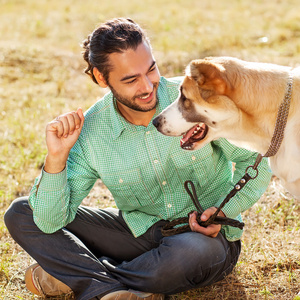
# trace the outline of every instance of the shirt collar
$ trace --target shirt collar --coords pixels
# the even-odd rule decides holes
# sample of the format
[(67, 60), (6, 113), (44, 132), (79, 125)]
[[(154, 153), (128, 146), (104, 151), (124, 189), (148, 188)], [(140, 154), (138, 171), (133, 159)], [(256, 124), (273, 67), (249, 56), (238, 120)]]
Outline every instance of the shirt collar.
[(123, 131), (129, 124), (121, 115), (119, 112), (117, 107), (116, 100), (113, 96), (113, 95), (110, 91), (109, 97), (110, 95), (110, 108), (112, 124), (113, 136), (113, 140), (115, 140), (120, 136)]

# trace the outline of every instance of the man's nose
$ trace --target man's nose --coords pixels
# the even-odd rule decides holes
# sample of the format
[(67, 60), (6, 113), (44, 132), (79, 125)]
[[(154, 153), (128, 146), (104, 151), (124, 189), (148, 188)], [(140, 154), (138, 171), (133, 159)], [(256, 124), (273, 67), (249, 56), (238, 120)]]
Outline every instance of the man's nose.
[(149, 77), (147, 76), (145, 76), (142, 83), (142, 92), (145, 93), (151, 93), (153, 90), (153, 84)]

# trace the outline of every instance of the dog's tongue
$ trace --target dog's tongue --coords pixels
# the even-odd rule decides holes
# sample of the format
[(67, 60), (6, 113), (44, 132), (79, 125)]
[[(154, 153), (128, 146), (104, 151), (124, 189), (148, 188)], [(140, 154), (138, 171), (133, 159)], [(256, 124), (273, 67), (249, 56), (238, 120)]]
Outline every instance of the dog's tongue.
[(184, 134), (180, 142), (180, 144), (181, 146), (187, 142), (194, 134), (195, 131), (197, 131), (197, 126), (198, 128), (199, 124), (197, 124)]

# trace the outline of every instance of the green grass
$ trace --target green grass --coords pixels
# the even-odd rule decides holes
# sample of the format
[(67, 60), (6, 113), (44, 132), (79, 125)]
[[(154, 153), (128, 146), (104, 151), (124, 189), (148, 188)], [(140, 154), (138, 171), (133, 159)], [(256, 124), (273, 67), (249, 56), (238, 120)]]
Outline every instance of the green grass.
[[(246, 60), (272, 62), (296, 67), (300, 60), (300, 20), (298, 0), (277, 1), (265, 0), (230, 0), (226, 1), (196, 0), (130, 0), (93, 1), (59, 0), (0, 0), (0, 198), (0, 299), (37, 299), (26, 290), (23, 279), (25, 269), (33, 260), (11, 240), (3, 222), (4, 212), (15, 197), (28, 194), (35, 178), (39, 173), (46, 153), (44, 130), (47, 123), (59, 114), (81, 107), (86, 109), (105, 93), (82, 72), (85, 66), (81, 57), (80, 43), (98, 23), (113, 17), (124, 16), (133, 18), (147, 29), (162, 76), (182, 75), (185, 67), (191, 59), (214, 55), (224, 55), (235, 56)], [(280, 187), (275, 177), (260, 202), (244, 214), (246, 229), (243, 239), (243, 251), (235, 271), (228, 278), (213, 286), (172, 296), (171, 299), (294, 299), (300, 290), (300, 237), (299, 204)], [(85, 202), (89, 205), (103, 206), (112, 205), (112, 200), (104, 187), (98, 184)]]

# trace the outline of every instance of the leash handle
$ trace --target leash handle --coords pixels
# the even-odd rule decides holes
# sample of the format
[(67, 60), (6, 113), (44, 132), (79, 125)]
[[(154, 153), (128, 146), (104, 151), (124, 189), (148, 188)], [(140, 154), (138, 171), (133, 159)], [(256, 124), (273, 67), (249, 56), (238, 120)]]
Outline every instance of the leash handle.
[[(198, 212), (202, 214), (204, 211), (204, 210), (200, 204), (198, 200), (196, 192), (195, 187), (192, 181), (185, 181), (184, 184), (185, 189), (187, 193), (188, 193), (196, 208)], [(192, 190), (192, 193), (190, 190), (188, 186), (189, 185), (190, 185)]]
[[(191, 181), (185, 181), (184, 186), (187, 192), (191, 198), (196, 208), (199, 213), (197, 217), (197, 222), (198, 222), (200, 226), (206, 227), (210, 225), (211, 224), (215, 224), (228, 225), (242, 229), (244, 225), (244, 223), (237, 221), (239, 220), (229, 219), (231, 218), (217, 216), (221, 209), (225, 204), (224, 201), (222, 202), (223, 206), (218, 208), (216, 212), (206, 221), (201, 221), (201, 216), (204, 211), (204, 210), (200, 204), (200, 203), (197, 196), (195, 187), (193, 182)], [(166, 225), (164, 229), (170, 230), (173, 226), (178, 225), (177, 220), (173, 221), (171, 221), (169, 225)], [(247, 183), (246, 179), (243, 178), (247, 177), (248, 181), (248, 174), (244, 174), (246, 175), (239, 181), (242, 187)], [(232, 196), (231, 196), (227, 198), (229, 199), (224, 199), (228, 202)], [(179, 230), (187, 230), (183, 228)], [(189, 187), (189, 186), (189, 184), (192, 190), (192, 192)], [(237, 183), (236, 188), (238, 188), (238, 184)]]

